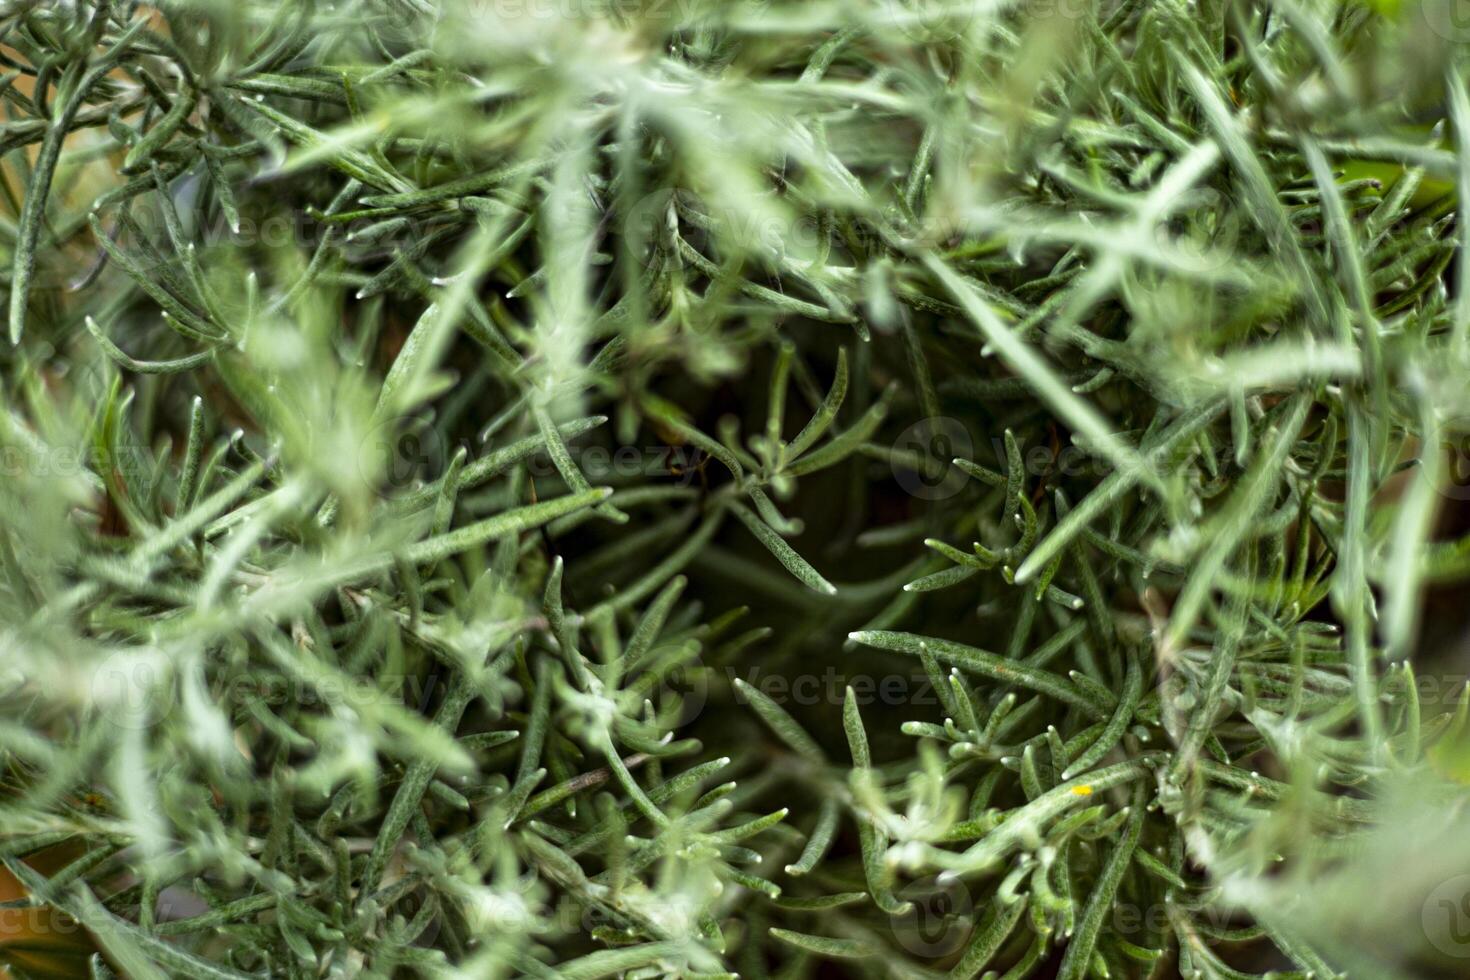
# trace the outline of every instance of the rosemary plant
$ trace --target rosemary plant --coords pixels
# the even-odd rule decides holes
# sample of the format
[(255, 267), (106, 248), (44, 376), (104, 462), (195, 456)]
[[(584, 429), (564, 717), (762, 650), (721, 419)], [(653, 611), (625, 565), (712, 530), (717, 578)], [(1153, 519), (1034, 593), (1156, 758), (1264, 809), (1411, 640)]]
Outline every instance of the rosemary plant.
[(1470, 428), (1470, 290), (1465, 26), (1451, 0), (156, 0), (0, 2), (0, 225), (9, 313), (0, 382), (0, 964), (19, 977), (595, 977), (1402, 978), (1462, 975), (1470, 952), (1470, 747), (1462, 659), (1470, 543), (1463, 441)]

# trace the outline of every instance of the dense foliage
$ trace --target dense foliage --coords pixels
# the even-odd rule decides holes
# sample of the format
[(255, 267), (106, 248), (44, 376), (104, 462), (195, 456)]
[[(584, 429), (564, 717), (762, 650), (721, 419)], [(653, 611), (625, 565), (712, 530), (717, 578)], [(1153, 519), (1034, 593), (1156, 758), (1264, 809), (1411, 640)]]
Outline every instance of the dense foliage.
[(1454, 585), (1470, 572), (1459, 442), (1470, 429), (1470, 228), (1455, 208), (1470, 186), (1462, 22), (1455, 4), (1286, 0), (928, 0), (173, 0), (0, 2), (0, 237), (9, 302), (0, 409), (0, 862), (0, 960), (13, 976), (978, 977), (1459, 976), (1470, 953), (1470, 730), (1452, 641), (1466, 620)]

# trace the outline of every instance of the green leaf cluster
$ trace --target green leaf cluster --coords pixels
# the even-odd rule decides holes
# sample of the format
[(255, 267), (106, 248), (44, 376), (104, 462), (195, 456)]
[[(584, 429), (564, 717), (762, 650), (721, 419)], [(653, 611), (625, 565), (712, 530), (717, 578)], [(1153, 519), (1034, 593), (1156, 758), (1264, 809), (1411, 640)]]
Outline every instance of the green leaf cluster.
[(1437, 655), (1470, 565), (1463, 441), (1470, 432), (1470, 234), (1464, 39), (1436, 0), (1393, 7), (1314, 0), (1090, 0), (1073, 3), (504, 0), (23, 0), (0, 4), (0, 242), (10, 341), (0, 355), (0, 851), (9, 912), (48, 910), (30, 934), (0, 925), (0, 962), (11, 975), (160, 977), (550, 977), (1413, 978), (1457, 962), (1464, 943), (1430, 925), (1469, 858), (1464, 667)]

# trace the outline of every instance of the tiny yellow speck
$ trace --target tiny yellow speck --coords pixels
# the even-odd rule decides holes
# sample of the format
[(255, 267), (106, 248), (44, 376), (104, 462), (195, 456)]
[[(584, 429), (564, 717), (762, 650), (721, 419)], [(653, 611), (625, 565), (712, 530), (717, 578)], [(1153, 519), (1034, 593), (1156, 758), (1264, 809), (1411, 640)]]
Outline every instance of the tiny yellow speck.
[(1084, 784), (1072, 788), (1072, 794), (1078, 796), (1091, 796), (1093, 792), (1092, 786)]

